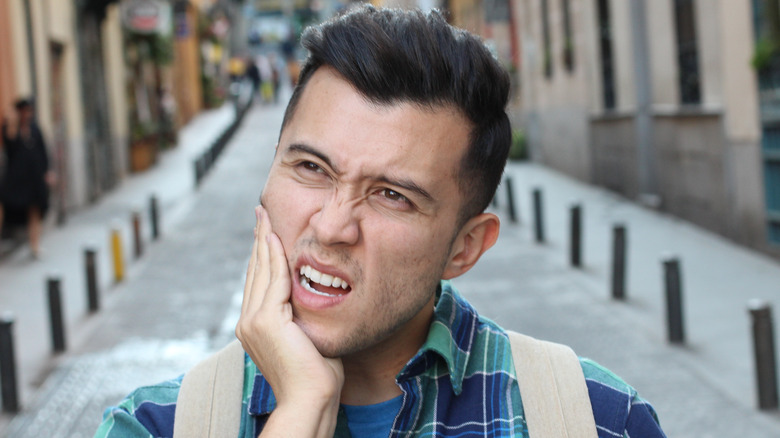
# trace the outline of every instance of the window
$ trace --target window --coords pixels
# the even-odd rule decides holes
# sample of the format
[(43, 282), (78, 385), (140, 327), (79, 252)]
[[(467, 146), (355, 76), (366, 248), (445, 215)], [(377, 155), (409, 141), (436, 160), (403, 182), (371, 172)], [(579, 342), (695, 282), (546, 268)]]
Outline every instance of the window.
[(612, 42), (612, 34), (609, 4), (609, 0), (598, 0), (597, 8), (599, 32), (599, 42), (601, 61), (602, 87), (604, 106), (606, 110), (611, 110), (615, 108), (616, 104), (615, 75)]
[(696, 105), (701, 103), (700, 79), (698, 58), (697, 39), (695, 23), (694, 0), (675, 0), (675, 20), (677, 35), (678, 67), (679, 71), (679, 82), (681, 102), (684, 105)]
[(570, 0), (562, 0), (564, 42), (563, 55), (564, 65), (567, 71), (572, 72), (574, 69), (575, 62), (574, 51), (574, 42), (572, 32), (570, 10)]
[(553, 73), (551, 42), (550, 30), (549, 13), (548, 3), (547, 0), (541, 0), (541, 6), (543, 33), (543, 62), (544, 74), (547, 78), (551, 78)]

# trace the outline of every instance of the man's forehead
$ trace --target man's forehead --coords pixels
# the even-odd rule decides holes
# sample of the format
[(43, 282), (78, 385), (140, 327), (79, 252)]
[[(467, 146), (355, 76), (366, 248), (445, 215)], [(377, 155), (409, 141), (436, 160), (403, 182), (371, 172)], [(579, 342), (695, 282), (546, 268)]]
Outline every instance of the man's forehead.
[(472, 124), (464, 114), (452, 104), (424, 104), (401, 99), (386, 103), (369, 99), (332, 68), (325, 66), (318, 69), (309, 79), (297, 100), (296, 108), (283, 128), (280, 137), (281, 154), (310, 152), (340, 171), (343, 163), (356, 163), (373, 174), (397, 174), (409, 172), (416, 175), (415, 179), (439, 183), (443, 180), (455, 180), (463, 156), (469, 144)]

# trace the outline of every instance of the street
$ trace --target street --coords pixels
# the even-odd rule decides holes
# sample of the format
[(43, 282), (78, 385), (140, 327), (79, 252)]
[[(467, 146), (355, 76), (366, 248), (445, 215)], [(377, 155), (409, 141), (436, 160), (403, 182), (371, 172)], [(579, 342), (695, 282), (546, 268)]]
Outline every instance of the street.
[[(756, 408), (752, 352), (746, 306), (748, 298), (763, 298), (780, 307), (780, 263), (744, 249), (682, 221), (640, 207), (606, 191), (588, 186), (533, 164), (511, 164), (506, 173), (512, 178), (521, 222), (513, 224), (507, 215), (506, 186), (499, 187), (497, 212), (503, 221), (500, 239), (471, 272), (452, 282), (481, 313), (507, 328), (570, 345), (581, 355), (590, 357), (620, 375), (654, 405), (668, 437), (742, 436), (756, 438), (780, 436), (780, 417), (777, 412), (763, 413)], [(117, 402), (133, 388), (175, 377), (232, 339), (252, 238), (253, 212), (268, 171), (283, 113), (283, 105), (254, 105), (212, 171), (195, 192), (178, 194), (171, 202), (175, 217), (168, 220), (161, 240), (147, 243), (143, 259), (130, 262), (126, 281), (102, 288), (102, 309), (92, 317), (75, 311), (72, 326), (74, 334), (66, 354), (45, 357), (41, 381), (28, 384), (20, 414), (3, 416), (0, 429), (8, 437), (91, 437), (105, 408)], [(660, 262), (665, 250), (681, 256), (689, 338), (683, 347), (666, 343)], [(629, 230), (629, 270), (626, 302), (609, 299), (610, 224), (614, 222), (625, 223)], [(584, 269), (568, 266), (568, 210), (571, 201), (584, 204)], [(548, 241), (544, 246), (533, 242), (530, 191), (537, 186), (544, 187)], [(16, 342), (48, 345), (48, 326), (18, 334)], [(59, 245), (44, 234), (43, 246), (55, 251)], [(6, 310), (5, 295), (0, 295), (0, 311)], [(108, 283), (107, 266), (103, 266), (103, 283)], [(75, 218), (69, 229), (79, 229)]]

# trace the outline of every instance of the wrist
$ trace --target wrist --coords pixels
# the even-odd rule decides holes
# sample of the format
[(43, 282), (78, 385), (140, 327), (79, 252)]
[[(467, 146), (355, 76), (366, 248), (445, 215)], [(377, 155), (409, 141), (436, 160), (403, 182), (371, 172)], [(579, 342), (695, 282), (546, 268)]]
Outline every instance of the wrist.
[(334, 401), (329, 399), (327, 403), (315, 402), (308, 400), (302, 400), (298, 402), (279, 403), (270, 415), (260, 436), (277, 436), (281, 431), (287, 436), (322, 438), (331, 438), (335, 430), (338, 414), (338, 398)]

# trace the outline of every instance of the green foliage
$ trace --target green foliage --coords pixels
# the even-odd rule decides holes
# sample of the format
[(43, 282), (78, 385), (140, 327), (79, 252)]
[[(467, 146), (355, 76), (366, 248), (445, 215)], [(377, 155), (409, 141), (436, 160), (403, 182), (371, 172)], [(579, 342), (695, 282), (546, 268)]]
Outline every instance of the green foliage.
[(131, 120), (131, 125), (130, 129), (131, 133), (131, 142), (135, 142), (143, 140), (147, 138), (150, 134), (154, 133), (154, 126), (149, 123), (145, 123), (135, 120)]
[(174, 47), (172, 34), (167, 35), (153, 34), (147, 35), (135, 33), (129, 33), (125, 43), (130, 46), (139, 59), (131, 59), (131, 62), (138, 61), (149, 61), (160, 66), (168, 65), (172, 63), (174, 58)]
[(527, 160), (528, 158), (527, 144), (524, 132), (521, 130), (513, 130), (512, 135), (512, 142), (510, 147), (509, 156), (509, 160)]
[(751, 62), (752, 67), (758, 71), (762, 71), (770, 66), (773, 58), (780, 52), (780, 48), (776, 42), (769, 38), (760, 38), (756, 43), (753, 56)]

